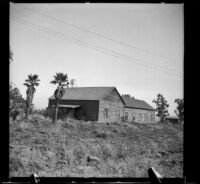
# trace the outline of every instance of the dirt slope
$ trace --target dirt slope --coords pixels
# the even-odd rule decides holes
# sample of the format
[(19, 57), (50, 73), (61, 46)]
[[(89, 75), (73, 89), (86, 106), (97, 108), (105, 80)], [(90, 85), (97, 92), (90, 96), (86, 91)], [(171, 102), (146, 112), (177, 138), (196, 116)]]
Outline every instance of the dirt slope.
[(28, 122), (22, 121), (15, 122), (10, 121), (10, 176), (28, 176), (33, 173), (37, 173), (41, 176), (70, 176), (93, 177), (148, 177), (147, 171), (149, 167), (155, 167), (160, 174), (165, 177), (183, 177), (183, 125), (159, 124), (116, 123), (101, 124), (90, 122), (84, 122), (72, 120), (65, 122), (58, 122), (57, 125), (52, 127), (51, 121), (36, 119)]

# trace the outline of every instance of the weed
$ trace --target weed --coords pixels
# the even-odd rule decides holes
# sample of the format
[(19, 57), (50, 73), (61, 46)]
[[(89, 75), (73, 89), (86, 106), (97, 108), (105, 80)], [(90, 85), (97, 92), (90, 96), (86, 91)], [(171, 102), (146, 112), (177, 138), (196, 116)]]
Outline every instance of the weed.
[(10, 173), (11, 172), (16, 171), (22, 169), (23, 171), (24, 167), (23, 163), (22, 163), (20, 158), (16, 157), (10, 157), (9, 162)]
[[(158, 124), (148, 124), (148, 125), (137, 123), (121, 123), (117, 122), (106, 124), (100, 124), (92, 122), (84, 122), (76, 120), (66, 120), (66, 122), (60, 121), (54, 125), (48, 120), (41, 120), (37, 117), (34, 117), (39, 121), (22, 121), (18, 123), (10, 123), (10, 154), (9, 158), (10, 176), (26, 176), (34, 172), (40, 173), (43, 176), (77, 176), (90, 177), (94, 176), (101, 177), (148, 177), (147, 172), (148, 168), (153, 166), (162, 175), (168, 177), (182, 177), (183, 171), (183, 130), (181, 126)], [(88, 157), (91, 160), (88, 162)]]
[(103, 132), (101, 132), (94, 130), (96, 131), (94, 131), (91, 133), (96, 134), (94, 135), (98, 138), (103, 138), (103, 139), (107, 138), (107, 134)]

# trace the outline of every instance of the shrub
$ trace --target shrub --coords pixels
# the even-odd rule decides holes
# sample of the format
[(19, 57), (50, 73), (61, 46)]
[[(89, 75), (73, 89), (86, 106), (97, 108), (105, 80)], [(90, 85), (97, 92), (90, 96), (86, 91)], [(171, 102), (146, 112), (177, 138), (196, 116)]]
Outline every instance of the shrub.
[(107, 138), (107, 134), (103, 132), (100, 132), (95, 130), (91, 133), (96, 134), (94, 135), (98, 138), (103, 138), (103, 139)]
[(47, 108), (45, 112), (44, 113), (44, 117), (46, 118), (50, 117), (49, 118), (53, 119), (55, 111), (54, 112), (54, 108)]
[(73, 160), (75, 163), (75, 165), (81, 165), (85, 163), (86, 159), (86, 154), (83, 149), (79, 146), (77, 146), (73, 151)]
[(108, 143), (103, 143), (101, 146), (101, 151), (103, 160), (106, 160), (110, 158), (113, 158), (116, 153), (116, 151), (114, 147), (113, 148), (112, 144)]
[(113, 129), (112, 132), (117, 133), (118, 133), (118, 130), (117, 129)]

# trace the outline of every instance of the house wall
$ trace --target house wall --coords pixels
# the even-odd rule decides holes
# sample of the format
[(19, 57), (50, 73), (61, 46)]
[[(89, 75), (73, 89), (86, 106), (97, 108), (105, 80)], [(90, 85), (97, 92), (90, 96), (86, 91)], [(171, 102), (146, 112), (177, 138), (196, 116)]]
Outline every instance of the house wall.
[[(133, 122), (144, 123), (155, 123), (155, 111), (145, 110), (141, 109), (129, 108), (125, 107), (124, 110), (124, 115), (126, 111), (127, 113), (128, 111), (128, 119), (127, 121), (131, 122), (135, 121)], [(135, 120), (133, 119), (133, 115), (135, 115)]]
[[(108, 122), (112, 122), (121, 121), (121, 119), (123, 116), (124, 109), (124, 105), (116, 90), (113, 90), (112, 92), (106, 95), (103, 99), (99, 101), (99, 115), (98, 122), (104, 123)], [(109, 109), (108, 110), (108, 117), (105, 117), (104, 112), (105, 108)]]
[[(75, 109), (75, 114), (78, 120), (79, 119), (83, 119), (87, 121), (98, 121), (99, 104), (99, 101), (97, 100), (63, 100), (58, 104), (69, 105), (79, 105), (82, 107)], [(51, 99), (50, 98), (48, 107), (51, 107), (51, 105), (54, 105), (55, 101), (56, 100)]]

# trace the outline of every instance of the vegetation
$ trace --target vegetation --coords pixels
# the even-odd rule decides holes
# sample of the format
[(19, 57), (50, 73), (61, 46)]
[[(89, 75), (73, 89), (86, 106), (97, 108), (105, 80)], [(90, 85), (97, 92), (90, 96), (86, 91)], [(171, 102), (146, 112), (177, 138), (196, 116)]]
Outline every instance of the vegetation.
[(24, 112), (25, 110), (25, 100), (22, 96), (18, 88), (16, 87), (11, 83), (9, 85), (9, 111), (10, 115), (13, 119), (14, 121), (17, 117), (17, 116), (20, 112)]
[(60, 73), (56, 73), (55, 77), (54, 75), (54, 80), (49, 83), (55, 84), (59, 84), (58, 85), (55, 91), (54, 90), (55, 104), (55, 114), (53, 119), (53, 123), (56, 123), (57, 122), (57, 118), (58, 108), (59, 102), (62, 97), (64, 94), (65, 93), (64, 86), (67, 86), (67, 88), (69, 84), (68, 79), (68, 75), (66, 74)]
[(88, 122), (73, 120), (62, 121), (58, 120), (57, 124), (52, 128), (50, 120), (41, 120), (36, 116), (27, 122), (21, 121), (17, 123), (10, 122), (10, 147), (10, 154), (9, 158), (10, 176), (28, 176), (35, 172), (40, 176), (85, 177), (148, 177), (147, 171), (149, 167), (154, 167), (163, 177), (183, 177), (183, 125), (179, 124), (173, 125), (160, 123), (156, 124), (124, 123), (113, 123), (101, 124), (93, 122)]
[(69, 83), (71, 85), (69, 86), (73, 88), (75, 86), (76, 80), (75, 79), (71, 79)]
[(133, 98), (134, 100), (134, 97), (129, 94), (123, 94), (120, 96), (125, 97)]
[[(29, 119), (29, 113), (31, 108), (34, 95), (36, 91), (35, 86), (39, 85), (38, 75), (28, 75), (28, 79), (24, 83), (27, 87), (26, 95), (28, 96), (25, 101), (19, 91), (16, 87), (13, 87), (12, 82), (9, 87), (10, 97), (10, 112), (18, 112), (20, 108), (26, 110), (26, 122), (22, 119), (15, 123), (15, 119), (18, 113), (13, 113), (13, 120), (10, 120), (9, 132), (9, 166), (10, 177), (15, 176), (28, 176), (35, 172), (42, 176), (58, 176), (75, 177), (79, 176), (86, 177), (148, 177), (147, 169), (154, 166), (163, 177), (183, 177), (183, 128), (182, 124), (173, 125), (168, 123), (146, 124), (123, 122), (118, 122), (102, 124), (93, 122), (87, 122), (75, 120), (57, 120), (59, 117), (58, 107), (59, 101), (65, 93), (64, 86), (69, 86), (73, 87), (74, 83), (69, 84), (67, 74), (60, 73), (56, 73), (54, 80), (50, 83), (58, 85), (54, 92), (55, 102), (54, 114), (47, 109), (35, 110)], [(152, 101), (157, 105), (156, 111), (162, 122), (164, 121), (164, 117), (168, 114), (167, 109), (169, 106), (162, 95), (158, 93), (157, 99)], [(174, 101), (178, 105), (176, 113), (183, 121), (183, 100), (177, 99)], [(54, 125), (53, 127), (47, 117), (53, 118)], [(121, 96), (127, 96), (133, 98), (128, 93)]]
[(27, 86), (26, 95), (27, 95), (26, 100), (26, 119), (30, 118), (29, 117), (30, 108), (32, 104), (33, 98), (36, 91), (36, 90), (35, 86), (39, 86), (39, 82), (40, 80), (38, 79), (38, 75), (34, 74), (35, 75), (30, 74), (29, 76), (28, 74), (28, 79), (26, 79), (24, 85)]
[(179, 119), (181, 123), (184, 119), (184, 99), (175, 99), (175, 101), (173, 102), (177, 103), (177, 110), (176, 108), (175, 112), (179, 118)]
[(154, 99), (152, 102), (156, 104), (156, 106), (157, 106), (155, 110), (156, 110), (157, 114), (156, 114), (159, 118), (160, 116), (160, 121), (163, 122), (164, 122), (165, 117), (169, 115), (167, 108), (169, 107), (169, 106), (166, 99), (165, 99), (163, 95), (159, 93), (157, 96), (157, 99)]

